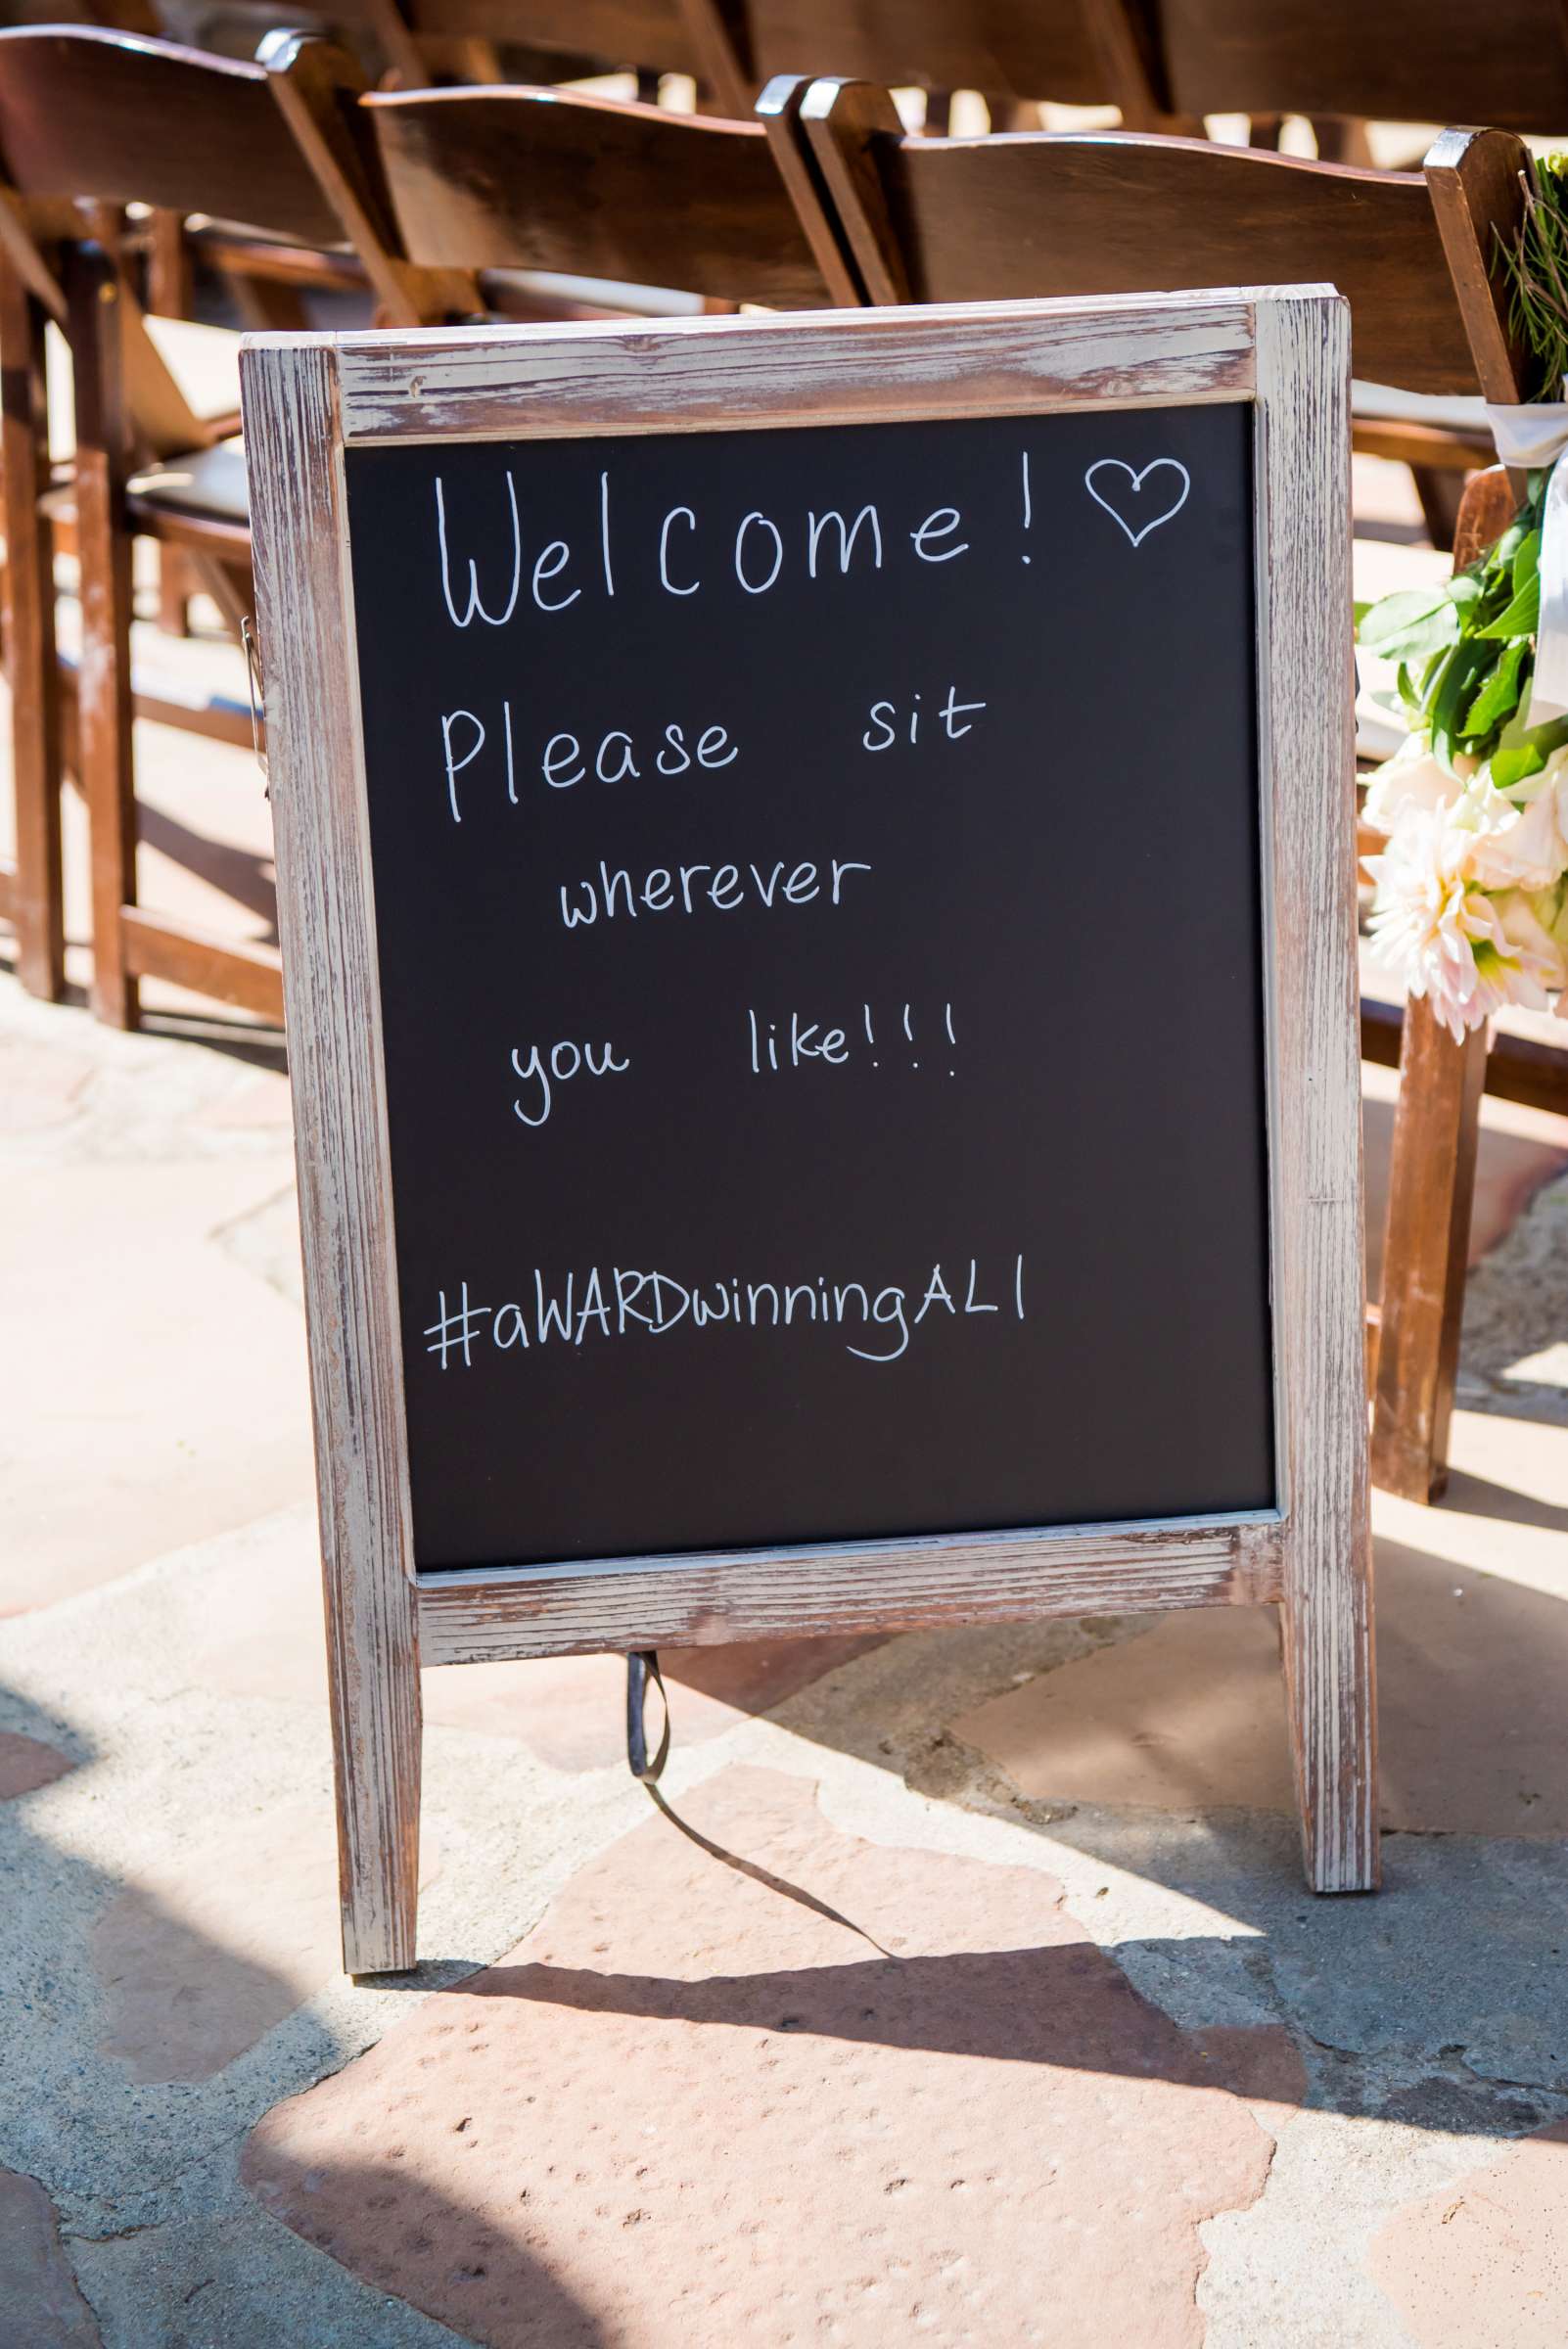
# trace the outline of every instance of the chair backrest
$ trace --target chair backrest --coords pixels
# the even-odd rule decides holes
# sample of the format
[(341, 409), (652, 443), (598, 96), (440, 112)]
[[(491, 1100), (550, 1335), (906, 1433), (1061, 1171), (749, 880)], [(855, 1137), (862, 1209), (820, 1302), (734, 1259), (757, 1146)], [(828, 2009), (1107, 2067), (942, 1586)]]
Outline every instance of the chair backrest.
[[(958, 142), (904, 137), (887, 92), (865, 85), (817, 82), (800, 104), (799, 127), (824, 199), (872, 301), (934, 301), (1140, 293), (1266, 283), (1331, 282), (1351, 300), (1356, 373), (1410, 392), (1474, 393), (1479, 378), (1471, 332), (1499, 333), (1494, 308), (1471, 320), (1450, 267), (1432, 192), (1422, 175), (1367, 172), (1191, 140), (1122, 135), (1026, 134)], [(1506, 158), (1494, 148), (1490, 162), (1499, 185), (1506, 178)], [(1521, 156), (1517, 142), (1498, 133), (1508, 153)]]
[(780, 74), (832, 75), (933, 90), (976, 89), (992, 98), (1121, 107), (1125, 123), (1147, 128), (1170, 110), (1138, 0), (731, 0), (727, 14), (754, 83)]
[(284, 40), (273, 68), (221, 58), (159, 40), (88, 26), (0, 29), (0, 182), (31, 207), (55, 207), (63, 200), (116, 207), (139, 202), (180, 215), (200, 212), (306, 247), (353, 246), (385, 315), (399, 324), (417, 324), (480, 306), (472, 282), (423, 275), (397, 254), (383, 193), (367, 175), (347, 125), (365, 79), (350, 58), (324, 40)]
[(153, 40), (86, 26), (0, 29), (0, 161), (13, 187), (25, 198), (72, 198), (115, 204), (143, 203), (181, 213), (205, 212), (302, 244), (321, 246), (346, 242), (343, 225), (295, 141), (261, 68)]
[(408, 259), (436, 268), (544, 270), (790, 309), (859, 299), (845, 273), (831, 283), (797, 217), (763, 126), (523, 87), (373, 93), (356, 110)]
[(1568, 12), (1555, 0), (1380, 0), (1374, 13), (1360, 0), (1154, 0), (1161, 49), (1174, 104), (1195, 113), (1337, 115), (1405, 122), (1482, 123), (1524, 131), (1568, 133)]
[[(683, 0), (397, 0), (397, 12), (416, 40), (446, 41), (477, 39), (561, 53), (570, 62), (585, 57), (603, 61), (606, 68), (697, 74), (702, 67)], [(350, 0), (356, 12), (367, 7), (367, 0)], [(374, 0), (378, 8), (390, 5), (392, 0)], [(707, 0), (717, 12), (718, 0)]]
[(354, 19), (374, 30), (407, 83), (406, 45), (480, 40), (589, 55), (613, 66), (696, 74), (731, 115), (743, 115), (762, 83), (777, 74), (856, 76), (930, 91), (976, 89), (994, 99), (1120, 106), (1125, 123), (1151, 128), (1170, 114), (1159, 78), (1158, 56), (1138, 0), (346, 0)]

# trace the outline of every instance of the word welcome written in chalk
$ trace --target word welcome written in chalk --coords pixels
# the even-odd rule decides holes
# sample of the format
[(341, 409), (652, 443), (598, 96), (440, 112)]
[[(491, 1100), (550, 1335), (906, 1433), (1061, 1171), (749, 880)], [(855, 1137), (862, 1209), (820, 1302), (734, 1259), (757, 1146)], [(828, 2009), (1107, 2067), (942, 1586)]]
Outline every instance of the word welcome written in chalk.
[(851, 1327), (863, 1338), (884, 1330), (888, 1341), (881, 1346), (846, 1344), (847, 1353), (878, 1365), (899, 1359), (930, 1313), (945, 1313), (950, 1320), (1007, 1313), (1022, 1323), (1026, 1318), (1023, 1252), (1014, 1256), (1005, 1302), (985, 1296), (977, 1258), (949, 1285), (941, 1261), (934, 1262), (912, 1311), (913, 1284), (828, 1280), (824, 1275), (795, 1280), (744, 1280), (737, 1276), (682, 1282), (666, 1271), (592, 1266), (583, 1276), (570, 1270), (563, 1280), (533, 1268), (531, 1303), (476, 1304), (464, 1278), (453, 1293), (438, 1289), (436, 1319), (423, 1330), (427, 1351), (441, 1367), (473, 1367), (475, 1345), (501, 1353), (522, 1353), (554, 1343), (580, 1349), (586, 1337), (663, 1336), (675, 1329)]
[[(501, 558), (488, 562), (483, 584), (479, 556), (454, 546), (443, 475), (434, 484), (442, 596), (453, 625), (508, 626), (521, 612), (553, 616), (572, 609), (589, 589), (611, 600), (630, 584), (645, 583), (664, 595), (684, 601), (718, 583), (735, 583), (749, 596), (764, 596), (795, 572), (811, 581), (847, 576), (855, 563), (876, 572), (912, 559), (923, 565), (948, 564), (971, 553), (962, 508), (954, 504), (919, 505), (894, 519), (873, 499), (851, 515), (847, 508), (811, 507), (780, 518), (757, 508), (719, 520), (683, 501), (667, 508), (656, 530), (629, 533), (619, 524), (612, 472), (600, 470), (597, 498), (576, 541), (556, 537), (531, 550), (525, 531), (514, 471), (506, 468), (488, 524), (500, 523)], [(1175, 519), (1190, 494), (1190, 474), (1177, 460), (1160, 456), (1137, 472), (1121, 460), (1103, 459), (1088, 468), (1082, 485), (1136, 550), (1146, 536)], [(1145, 482), (1167, 470), (1180, 479), (1177, 491), (1156, 493), (1134, 523), (1127, 519), (1105, 477), (1124, 474), (1134, 507)], [(1034, 521), (1030, 459), (1024, 451), (1016, 493), (1018, 529), (1028, 534)]]
[(695, 507), (681, 503), (667, 510), (656, 533), (631, 546), (617, 532), (611, 472), (599, 475), (597, 509), (577, 542), (552, 538), (530, 559), (512, 469), (505, 470), (499, 505), (501, 559), (488, 564), (483, 585), (478, 556), (453, 550), (443, 476), (435, 477), (435, 502), (443, 600), (454, 626), (507, 626), (521, 612), (556, 615), (571, 609), (590, 586), (609, 599), (634, 581), (680, 600), (695, 596), (721, 576), (754, 596), (775, 588), (789, 568), (788, 544), (808, 579), (847, 575), (856, 559), (881, 572), (889, 544), (926, 564), (948, 563), (970, 552), (959, 509), (945, 504), (926, 511), (911, 528), (885, 529), (878, 505), (866, 502), (852, 519), (839, 509), (809, 510), (789, 522), (790, 541), (776, 520), (757, 509), (722, 524), (701, 524)]

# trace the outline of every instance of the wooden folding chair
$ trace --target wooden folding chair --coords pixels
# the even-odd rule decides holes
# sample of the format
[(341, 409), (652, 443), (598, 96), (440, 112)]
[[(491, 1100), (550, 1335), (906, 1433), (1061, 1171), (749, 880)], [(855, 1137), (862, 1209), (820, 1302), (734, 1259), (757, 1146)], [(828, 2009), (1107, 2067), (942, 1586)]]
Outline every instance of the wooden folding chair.
[[(366, 167), (385, 187), (404, 256), (430, 268), (484, 272), (540, 270), (788, 309), (861, 302), (863, 290), (817, 210), (809, 240), (794, 208), (769, 135), (761, 125), (523, 86), (369, 93), (353, 111)], [(595, 202), (585, 206), (581, 190), (590, 171)]]
[(775, 75), (833, 75), (924, 90), (940, 103), (953, 90), (976, 90), (987, 99), (995, 127), (1010, 124), (1047, 100), (1068, 106), (1118, 106), (1125, 127), (1143, 129), (1202, 128), (1176, 118), (1139, 0), (902, 0), (895, 10), (864, 0), (727, 0), (721, 12), (714, 0), (682, 0), (718, 17), (733, 61), (730, 78), (752, 98)]
[[(337, 0), (328, 13), (338, 38), (352, 46), (366, 73), (379, 87), (419, 89), (449, 81), (481, 85), (522, 82), (535, 87), (611, 72), (634, 72), (639, 97), (656, 104), (663, 74), (691, 75), (703, 105), (744, 116), (755, 94), (740, 80), (721, 0)], [(155, 213), (149, 229), (148, 280), (167, 295), (153, 305), (183, 316), (193, 264), (200, 263), (224, 277), (249, 326), (289, 328), (305, 324), (303, 303), (309, 293), (352, 290), (363, 277), (344, 255), (265, 239), (224, 220), (190, 221)], [(504, 307), (514, 317), (572, 315), (574, 303), (515, 285)]]
[(971, 141), (929, 141), (904, 134), (888, 91), (867, 83), (820, 79), (807, 89), (774, 83), (759, 111), (774, 127), (782, 161), (793, 152), (805, 167), (795, 186), (800, 205), (817, 192), (823, 234), (848, 251), (873, 303), (1174, 291), (1228, 284), (1330, 280), (1351, 299), (1359, 364), (1408, 392), (1453, 395), (1478, 390), (1470, 347), (1425, 182), (1419, 175), (1366, 172), (1204, 141), (1116, 133), (1008, 134)]
[[(236, 631), (250, 605), (250, 545), (243, 450), (237, 439), (202, 442), (197, 424), (150, 354), (132, 291), (112, 248), (118, 207), (134, 202), (247, 220), (274, 236), (315, 246), (353, 246), (386, 315), (407, 325), (479, 306), (469, 281), (413, 270), (392, 248), (378, 190), (364, 180), (341, 112), (364, 84), (352, 63), (321, 42), (288, 74), (101, 30), (60, 28), (0, 31), (0, 152), (9, 193), (0, 192), (0, 350), (5, 386), (8, 658), (12, 668), (14, 754), (26, 835), (58, 859), (58, 793), (65, 725), (54, 652), (48, 517), (41, 384), (43, 329), (51, 314), (66, 325), (71, 349), (77, 443), (70, 493), (79, 564), (83, 645), (75, 700), (75, 768), (88, 808), (92, 862), (93, 1009), (115, 1026), (136, 1024), (139, 980), (155, 975), (271, 1018), (281, 1017), (281, 981), (274, 947), (231, 943), (137, 904), (130, 644), (132, 538), (143, 534), (181, 551)], [(25, 953), (46, 980), (57, 956), (58, 911), (35, 918), (24, 903), (33, 939)], [(235, 737), (235, 725), (143, 700), (141, 713)], [(24, 207), (54, 207), (43, 243), (29, 235)], [(69, 227), (60, 220), (63, 199), (91, 208)]]
[(1568, 19), (1556, 0), (1497, 0), (1481, 11), (1468, 0), (1381, 0), (1373, 17), (1361, 0), (1149, 0), (1156, 44), (1175, 106), (1194, 114), (1294, 115), (1424, 124), (1469, 119), (1527, 133), (1568, 129)]
[[(82, 233), (74, 206), (61, 203), (23, 207), (0, 185), (0, 424), (3, 434), (7, 561), (0, 575), (0, 626), (12, 696), (16, 860), (0, 867), (0, 912), (9, 916), (16, 934), (18, 974), (25, 990), (56, 1000), (64, 990), (65, 966), (60, 774), (65, 746), (76, 739), (74, 676), (61, 670), (56, 654), (54, 573), (57, 523), (73, 535), (72, 502), (52, 469), (45, 336), (47, 325), (68, 326), (64, 285), (44, 251)], [(127, 381), (144, 453), (194, 448), (230, 427), (196, 415), (150, 337), (129, 288), (120, 308)], [(150, 697), (138, 697), (138, 714), (194, 723), (194, 717)], [(115, 224), (100, 207), (97, 226), (112, 236)]]
[[(1568, 1115), (1568, 1053), (1500, 1036), (1491, 1050), (1485, 1029), (1455, 1044), (1422, 1000), (1406, 1006), (1391, 1162), (1371, 1462), (1375, 1482), (1406, 1497), (1423, 1501), (1440, 1497), (1448, 1480), (1448, 1444), (1459, 1350), (1483, 1089), (1489, 1089)], [(1532, 361), (1511, 327), (1507, 290), (1497, 263), (1499, 236), (1511, 247), (1522, 215), (1522, 143), (1511, 131), (1445, 132), (1426, 157), (1425, 172), (1484, 397), (1499, 405), (1516, 404), (1532, 392)], [(1474, 562), (1510, 523), (1525, 490), (1524, 480), (1495, 465), (1469, 479), (1453, 538), (1456, 570)]]
[(517, 82), (526, 71), (530, 87), (613, 71), (634, 71), (653, 94), (663, 73), (689, 75), (727, 113), (745, 113), (750, 97), (736, 71), (736, 49), (724, 0), (340, 0), (331, 15), (346, 35), (367, 37), (390, 69), (389, 87), (428, 87), (438, 73), (456, 72), (473, 83)]
[[(63, 310), (63, 302), (19, 213), (0, 197), (0, 471), (5, 502), (5, 563), (0, 575), (0, 644), (12, 693), (12, 771), (16, 850), (14, 862), (0, 862), (0, 909), (15, 933), (18, 976), (26, 991), (54, 1000), (65, 989), (65, 943), (61, 818), (61, 696), (55, 634), (54, 540), (42, 502), (50, 486), (47, 388), (44, 352), (46, 299)], [(32, 284), (11, 258), (14, 247), (35, 262)]]
[(895, 10), (863, 0), (351, 0), (334, 13), (345, 25), (355, 23), (391, 62), (396, 86), (415, 86), (453, 62), (474, 80), (498, 81), (503, 55), (516, 81), (515, 52), (522, 43), (561, 68), (536, 76), (551, 81), (603, 67), (692, 75), (720, 111), (738, 119), (748, 114), (765, 81), (780, 73), (860, 76), (930, 93), (929, 129), (951, 90), (978, 89), (1001, 117), (1045, 99), (1080, 106), (1117, 105), (1130, 127), (1176, 127), (1138, 0), (902, 0)]
[[(1034, 135), (956, 143), (906, 138), (884, 89), (827, 81), (771, 87), (761, 100), (802, 210), (819, 206), (819, 236), (845, 249), (873, 303), (1126, 293), (1299, 280), (1332, 281), (1351, 301), (1358, 365), (1380, 381), (1417, 394), (1519, 398), (1526, 380), (1489, 266), (1495, 230), (1516, 219), (1521, 144), (1508, 133), (1451, 134), (1432, 151), (1427, 175), (1368, 172), (1184, 140)], [(1375, 1319), (1374, 1474), (1385, 1487), (1424, 1500), (1442, 1490), (1455, 1371), (1482, 1085), (1489, 1071), (1484, 1034), (1455, 1047), (1421, 1002), (1406, 1010), (1379, 1330)], [(1472, 560), (1507, 524), (1517, 499), (1496, 470), (1471, 481), (1460, 519), (1458, 560)], [(1496, 1056), (1499, 1090), (1520, 1091), (1517, 1067), (1504, 1050)], [(1523, 1082), (1543, 1083), (1539, 1050)], [(1325, 691), (1349, 691), (1349, 680), (1326, 679)], [(1374, 1057), (1388, 1057), (1374, 1024)]]
[[(1476, 123), (1545, 136), (1568, 133), (1568, 13), (1554, 0), (1501, 0), (1480, 12), (1469, 0), (1385, 0), (1371, 21), (1362, 0), (1150, 0), (1153, 33), (1173, 103), (1195, 113), (1308, 116), (1318, 126), (1321, 154), (1331, 114), (1344, 134), (1372, 121), (1413, 124)], [(1373, 379), (1359, 350), (1353, 403), (1357, 449), (1409, 465), (1434, 545), (1451, 546), (1465, 475), (1491, 463), (1491, 439), (1473, 402), (1409, 403)], [(1369, 160), (1363, 139), (1355, 158), (1341, 142), (1337, 160)]]

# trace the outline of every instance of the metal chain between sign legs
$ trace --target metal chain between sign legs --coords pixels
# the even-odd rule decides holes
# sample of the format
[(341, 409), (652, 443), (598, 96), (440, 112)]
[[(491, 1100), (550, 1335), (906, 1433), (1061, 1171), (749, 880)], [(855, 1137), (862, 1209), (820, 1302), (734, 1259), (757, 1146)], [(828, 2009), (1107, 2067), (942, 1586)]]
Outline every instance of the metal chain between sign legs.
[[(896, 1954), (886, 1949), (874, 1936), (818, 1897), (716, 1844), (676, 1815), (657, 1786), (670, 1750), (671, 1727), (669, 1707), (656, 1650), (628, 1652), (626, 1719), (628, 1768), (668, 1821), (708, 1855), (777, 1894), (789, 1899), (863, 1939), (883, 1957), (897, 1962)], [(657, 1686), (664, 1708), (663, 1729), (656, 1752), (649, 1758), (645, 1715), (648, 1682)]]

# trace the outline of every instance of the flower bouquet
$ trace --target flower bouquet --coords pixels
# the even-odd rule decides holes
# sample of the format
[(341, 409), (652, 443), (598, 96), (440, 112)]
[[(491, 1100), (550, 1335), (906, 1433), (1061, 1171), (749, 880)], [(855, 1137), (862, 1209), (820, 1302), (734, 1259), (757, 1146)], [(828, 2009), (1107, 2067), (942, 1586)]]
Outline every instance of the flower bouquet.
[[(1527, 447), (1552, 450), (1551, 463), (1530, 473), (1528, 498), (1507, 530), (1477, 562), (1437, 587), (1398, 592), (1357, 612), (1359, 642), (1397, 665), (1397, 703), (1409, 731), (1370, 784), (1363, 820), (1388, 839), (1385, 852), (1366, 861), (1377, 887), (1369, 929), (1376, 944), (1457, 1041), (1506, 1003), (1545, 1010), (1568, 990), (1568, 695), (1555, 696), (1555, 670), (1568, 645), (1547, 647), (1541, 614), (1545, 576), (1551, 627), (1568, 606), (1568, 466), (1558, 484), (1556, 450), (1568, 445), (1568, 411), (1554, 403), (1490, 411), (1506, 458)], [(1517, 245), (1501, 253), (1513, 292), (1513, 322), (1554, 392), (1568, 373), (1568, 156), (1533, 164)]]

